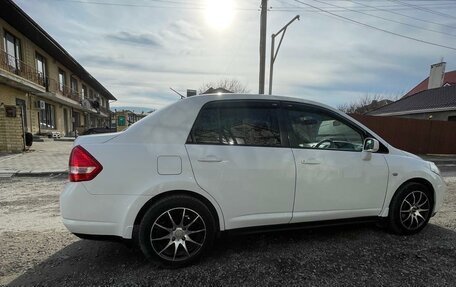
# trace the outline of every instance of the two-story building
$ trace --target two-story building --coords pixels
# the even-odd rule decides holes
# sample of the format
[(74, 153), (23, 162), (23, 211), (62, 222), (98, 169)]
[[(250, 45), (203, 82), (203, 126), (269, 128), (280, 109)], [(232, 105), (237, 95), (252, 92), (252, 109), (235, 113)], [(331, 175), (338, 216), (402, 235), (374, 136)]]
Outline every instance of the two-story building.
[(0, 36), (2, 40), (0, 44), (0, 105), (14, 105), (22, 108), (24, 130), (33, 134), (48, 134), (58, 131), (63, 135), (70, 136), (74, 135), (76, 130), (80, 133), (89, 128), (110, 126), (110, 111), (109, 102), (117, 99), (79, 64), (67, 51), (11, 0), (1, 0), (0, 5)]

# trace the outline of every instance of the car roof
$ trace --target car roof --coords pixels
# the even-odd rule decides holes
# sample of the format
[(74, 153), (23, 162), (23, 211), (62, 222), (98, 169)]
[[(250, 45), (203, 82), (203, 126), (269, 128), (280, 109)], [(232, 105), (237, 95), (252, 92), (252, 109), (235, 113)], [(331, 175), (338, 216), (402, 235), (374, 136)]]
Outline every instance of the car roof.
[(265, 100), (282, 101), (286, 101), (297, 102), (319, 106), (327, 108), (332, 110), (336, 110), (334, 108), (324, 104), (314, 101), (301, 98), (285, 96), (273, 95), (257, 94), (253, 94), (223, 93), (217, 93), (213, 94), (208, 94), (192, 96), (184, 99), (186, 101), (200, 101), (205, 102), (223, 100), (246, 100), (244, 99), (253, 100)]

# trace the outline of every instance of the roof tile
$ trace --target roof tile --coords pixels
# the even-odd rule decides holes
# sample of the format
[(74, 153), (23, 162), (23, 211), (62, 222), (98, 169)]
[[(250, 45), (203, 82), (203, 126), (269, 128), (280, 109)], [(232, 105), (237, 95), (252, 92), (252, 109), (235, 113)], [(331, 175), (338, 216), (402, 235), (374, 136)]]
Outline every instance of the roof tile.
[(397, 101), (379, 108), (368, 113), (368, 115), (379, 115), (387, 113), (401, 112), (423, 110), (445, 108), (449, 108), (453, 107), (456, 111), (456, 86), (446, 86), (448, 87), (443, 87), (432, 89), (422, 91), (408, 97), (404, 97)]

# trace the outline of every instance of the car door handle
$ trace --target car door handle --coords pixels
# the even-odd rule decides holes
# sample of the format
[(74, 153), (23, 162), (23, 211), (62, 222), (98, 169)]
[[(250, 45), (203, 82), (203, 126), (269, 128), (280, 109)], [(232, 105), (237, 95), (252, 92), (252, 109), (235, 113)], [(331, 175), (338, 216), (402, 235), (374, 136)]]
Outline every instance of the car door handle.
[(303, 159), (302, 161), (301, 159), (301, 164), (312, 165), (317, 165), (321, 163), (315, 159), (306, 159), (308, 160)]
[(210, 156), (206, 157), (198, 159), (199, 162), (222, 162), (222, 159), (220, 159), (214, 156)]

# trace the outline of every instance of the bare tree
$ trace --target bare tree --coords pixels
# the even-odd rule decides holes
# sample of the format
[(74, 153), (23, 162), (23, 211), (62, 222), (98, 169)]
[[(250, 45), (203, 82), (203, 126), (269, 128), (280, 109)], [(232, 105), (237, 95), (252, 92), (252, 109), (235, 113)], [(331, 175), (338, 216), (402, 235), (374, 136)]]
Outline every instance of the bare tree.
[(211, 88), (217, 89), (218, 88), (223, 88), (230, 91), (234, 93), (249, 93), (249, 90), (246, 85), (245, 85), (238, 80), (236, 79), (220, 79), (220, 80), (203, 84), (198, 90), (198, 93), (201, 94)]
[(337, 108), (342, 111), (348, 114), (364, 114), (368, 112), (395, 101), (401, 98), (399, 94), (386, 95), (378, 94), (367, 94), (351, 102), (339, 105)]

